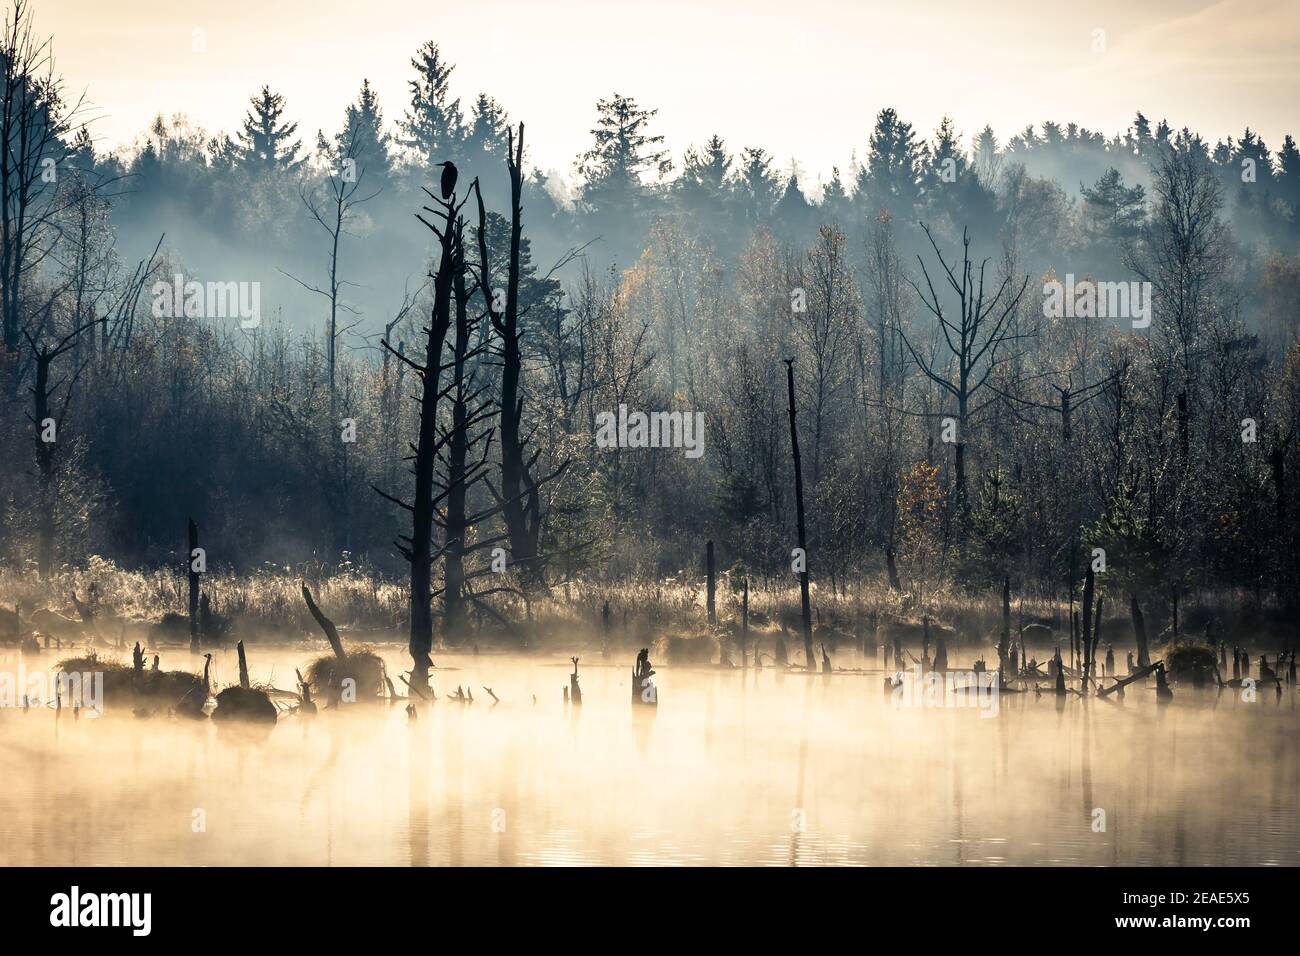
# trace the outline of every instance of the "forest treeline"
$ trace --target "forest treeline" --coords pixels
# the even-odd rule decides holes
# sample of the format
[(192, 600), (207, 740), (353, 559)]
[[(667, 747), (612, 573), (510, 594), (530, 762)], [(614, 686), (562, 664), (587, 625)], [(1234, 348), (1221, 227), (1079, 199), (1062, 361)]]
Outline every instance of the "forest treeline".
[[(533, 536), (528, 585), (697, 573), (705, 539), (715, 540), (721, 566), (776, 579), (790, 574), (795, 535), (785, 364), (793, 357), (812, 578), (824, 590), (874, 581), (924, 600), (945, 588), (991, 589), (1010, 576), (1018, 590), (1063, 595), (1102, 548), (1109, 587), (1150, 600), (1157, 617), (1192, 593), (1226, 589), (1293, 608), (1298, 581), (1296, 449), (1300, 419), (1300, 155), (1290, 136), (1274, 151), (1253, 131), (1217, 143), (1142, 115), (1115, 136), (1049, 121), (1000, 143), (989, 127), (967, 138), (948, 120), (928, 135), (886, 107), (862, 128), (860, 157), (814, 190), (760, 146), (733, 147), (718, 136), (671, 157), (649, 108), (619, 93), (597, 101), (590, 149), (574, 161), (575, 193), (565, 196), (530, 163), (517, 119), (486, 94), (462, 105), (446, 55), (431, 41), (413, 55), (409, 102), (382, 106), (367, 82), (333, 129), (310, 136), (269, 86), (253, 92), (241, 129), (209, 136), (179, 116), (159, 119), (134, 147), (106, 153), (95, 145), (87, 109), (57, 76), (20, 2), (6, 21), (0, 132), (0, 264), (4, 333), (0, 561), (44, 573), (100, 554), (129, 565), (184, 564), (186, 518), (198, 522), (210, 563), (235, 570), (358, 563), (397, 577), (416, 486), (409, 459), (421, 438), (420, 378), (441, 362), (462, 391), (435, 404), (432, 438), (461, 436), (464, 587), (486, 596), (494, 546), (513, 559), (525, 524)], [(663, 448), (598, 448), (597, 417), (620, 409), (704, 414), (704, 456)], [(1045, 315), (1045, 282), (1150, 282), (1151, 325), (1137, 329), (1127, 316)], [(157, 285), (259, 283), (259, 317), (239, 315), (158, 308)], [(446, 161), (459, 168), (455, 218), (436, 219)], [(445, 267), (449, 327), (438, 349), (426, 354)], [(442, 566), (447, 497), (435, 494), (434, 565)], [(852, 127), (866, 106), (847, 104), (844, 123)]]

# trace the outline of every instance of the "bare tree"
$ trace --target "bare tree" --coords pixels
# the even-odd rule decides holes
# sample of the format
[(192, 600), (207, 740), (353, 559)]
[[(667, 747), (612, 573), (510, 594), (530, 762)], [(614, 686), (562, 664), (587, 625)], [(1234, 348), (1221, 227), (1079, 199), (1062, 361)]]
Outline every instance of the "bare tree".
[(299, 188), (300, 198), (312, 219), (328, 236), (327, 269), (327, 283), (324, 289), (284, 273), (304, 288), (327, 299), (329, 306), (326, 343), (331, 422), (336, 412), (336, 385), (337, 345), (340, 335), (349, 330), (339, 328), (339, 310), (356, 315), (355, 309), (340, 300), (340, 292), (346, 285), (355, 285), (340, 277), (340, 244), (357, 207), (375, 198), (381, 190), (363, 193), (362, 189), (366, 169), (357, 165), (360, 127), (354, 125), (344, 140), (331, 144), (322, 134), (318, 134), (318, 151), (326, 166), (326, 177), (315, 189), (305, 184)]
[(11, 395), (17, 391), (17, 356), (23, 332), (23, 297), (29, 278), (53, 250), (59, 236), (53, 227), (58, 211), (58, 165), (68, 154), (63, 139), (82, 107), (82, 101), (65, 102), (62, 81), (54, 73), (50, 42), (33, 34), (28, 0), (14, 0), (0, 37), (0, 181), (0, 315), (6, 359), (12, 369), (8, 387)]
[(948, 263), (927, 226), (923, 227), (957, 302), (956, 314), (941, 301), (924, 261), (918, 256), (926, 287), (925, 292), (909, 278), (909, 283), (925, 306), (936, 318), (948, 351), (948, 361), (941, 366), (937, 361), (923, 357), (905, 331), (901, 331), (903, 343), (924, 375), (957, 402), (957, 432), (955, 448), (956, 502), (959, 516), (965, 518), (969, 511), (965, 462), (968, 423), (996, 396), (980, 402), (981, 394), (1002, 359), (1001, 350), (1016, 338), (1009, 330), (1010, 321), (1029, 281), (1027, 273), (1019, 290), (1009, 295), (1011, 276), (1005, 276), (990, 295), (985, 288), (986, 257), (979, 265), (977, 274), (970, 255), (969, 231), (963, 230), (963, 257), (958, 274)]
[[(540, 489), (542, 484), (559, 476), (569, 463), (561, 463), (553, 473), (539, 480), (532, 475), (541, 453), (539, 448), (526, 457), (527, 436), (522, 434), (524, 399), (519, 299), (522, 228), (522, 165), (524, 142), (524, 124), (520, 122), (517, 140), (511, 130), (508, 141), (507, 162), (511, 186), (511, 208), (510, 244), (504, 312), (496, 310), (495, 296), (489, 297), (489, 317), (498, 339), (499, 356), (501, 360), (499, 429), (501, 446), (500, 489), (487, 482), (503, 512), (510, 544), (512, 562), (531, 575), (539, 574), (539, 540), (542, 521)], [(481, 218), (479, 231), (482, 282), (491, 274), (485, 243), (485, 223)]]
[(410, 565), (410, 601), (409, 650), (413, 662), (410, 685), (416, 696), (427, 696), (433, 641), (432, 590), (432, 568), (438, 556), (432, 552), (436, 505), (434, 482), (439, 441), (438, 420), (439, 387), (443, 348), (451, 323), (451, 297), (456, 260), (454, 222), (458, 211), (454, 191), (441, 200), (426, 189), (426, 193), (438, 208), (424, 207), (425, 212), (442, 217), (441, 228), (416, 215), (439, 239), (439, 261), (434, 275), (434, 298), (430, 323), (424, 330), (426, 339), (424, 363), (418, 363), (392, 347), (387, 340), (382, 343), (392, 354), (413, 369), (420, 384), (418, 438), (413, 450), (414, 494), (410, 503), (375, 488), (376, 493), (411, 514), (411, 535), (402, 537), (395, 545)]

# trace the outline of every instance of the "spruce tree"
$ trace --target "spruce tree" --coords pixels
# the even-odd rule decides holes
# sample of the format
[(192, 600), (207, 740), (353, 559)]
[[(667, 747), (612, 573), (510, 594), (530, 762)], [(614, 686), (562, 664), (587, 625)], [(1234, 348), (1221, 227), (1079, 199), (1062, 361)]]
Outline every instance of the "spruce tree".
[(283, 96), (272, 92), (265, 84), (259, 93), (250, 98), (251, 107), (238, 134), (238, 159), (241, 166), (256, 173), (291, 172), (299, 168), (305, 160), (299, 156), (301, 139), (293, 139), (298, 127), (297, 123), (283, 122), (285, 101)]

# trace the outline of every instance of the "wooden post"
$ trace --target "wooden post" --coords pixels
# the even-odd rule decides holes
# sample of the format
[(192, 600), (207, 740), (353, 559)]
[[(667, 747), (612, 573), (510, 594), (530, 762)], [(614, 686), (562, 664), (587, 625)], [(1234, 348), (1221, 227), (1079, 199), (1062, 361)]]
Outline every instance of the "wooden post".
[(240, 687), (246, 690), (250, 689), (250, 682), (245, 651), (244, 642), (241, 640), (237, 642), (236, 647), (238, 658)]
[(710, 539), (706, 545), (707, 595), (707, 607), (708, 621), (711, 626), (716, 625), (716, 588), (714, 542)]
[(813, 648), (805, 515), (801, 462), (797, 435), (795, 394), (793, 370), (793, 359), (786, 359), (787, 368), (788, 408), (795, 482), (798, 546), (803, 557), (803, 569), (800, 573), (801, 606), (806, 668), (813, 669), (815, 665)]
[(199, 651), (201, 640), (200, 620), (199, 616), (200, 576), (195, 569), (195, 551), (199, 548), (197, 526), (191, 516), (188, 520), (188, 548), (186, 562), (188, 577), (188, 612), (192, 654)]

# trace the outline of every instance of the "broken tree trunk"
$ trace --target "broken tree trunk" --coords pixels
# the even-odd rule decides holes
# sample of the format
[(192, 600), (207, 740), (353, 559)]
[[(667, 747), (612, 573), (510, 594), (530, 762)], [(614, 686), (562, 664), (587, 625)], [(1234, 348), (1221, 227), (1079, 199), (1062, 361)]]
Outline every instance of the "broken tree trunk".
[(800, 575), (801, 609), (805, 656), (805, 666), (810, 670), (814, 668), (808, 562), (805, 514), (801, 462), (797, 433), (795, 392), (793, 370), (793, 359), (786, 359), (788, 394), (788, 406), (795, 485), (798, 546), (802, 559), (802, 568)]
[[(341, 660), (346, 657), (341, 640), (335, 625), (319, 608), (306, 584), (301, 582), (301, 591), (310, 613), (324, 633), (336, 657)], [(242, 641), (241, 643), (241, 659), (242, 657)]]
[(239, 668), (239, 679), (240, 687), (246, 690), (250, 688), (250, 682), (245, 650), (244, 643), (241, 639), (236, 645)]
[(1137, 593), (1130, 593), (1130, 610), (1136, 639), (1138, 655), (1138, 668), (1144, 668), (1150, 665), (1150, 661), (1144, 617), (1140, 607)]

